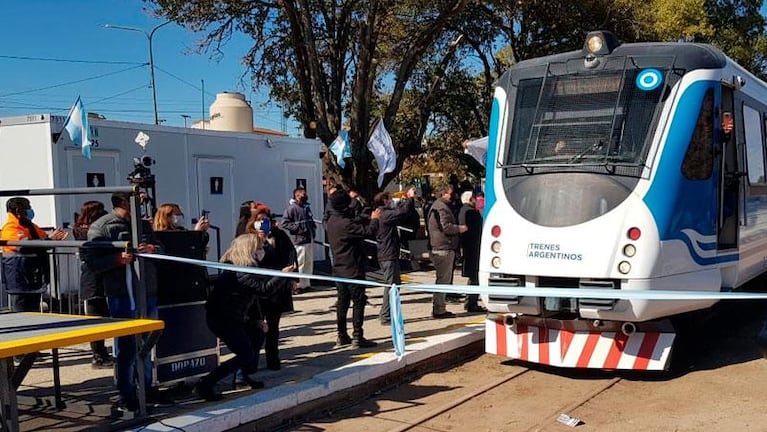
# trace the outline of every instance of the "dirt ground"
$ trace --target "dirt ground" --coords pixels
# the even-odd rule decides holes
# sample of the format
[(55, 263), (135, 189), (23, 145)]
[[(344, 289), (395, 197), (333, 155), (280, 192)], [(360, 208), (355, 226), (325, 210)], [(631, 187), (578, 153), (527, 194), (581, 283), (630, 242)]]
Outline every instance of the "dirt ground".
[[(767, 303), (733, 303), (718, 304), (703, 320), (698, 316), (691, 327), (695, 330), (675, 348), (674, 370), (666, 373), (628, 373), (604, 371), (579, 371), (537, 367), (504, 359), (493, 355), (485, 355), (456, 367), (429, 374), (379, 393), (361, 402), (320, 414), (306, 422), (284, 429), (291, 432), (428, 431), (598, 431), (602, 432), (655, 431), (767, 431), (767, 360), (763, 359), (754, 341), (755, 336), (767, 316)], [(579, 426), (569, 427), (558, 422), (556, 417), (563, 413), (581, 420)], [(502, 381), (517, 373), (521, 375)]]

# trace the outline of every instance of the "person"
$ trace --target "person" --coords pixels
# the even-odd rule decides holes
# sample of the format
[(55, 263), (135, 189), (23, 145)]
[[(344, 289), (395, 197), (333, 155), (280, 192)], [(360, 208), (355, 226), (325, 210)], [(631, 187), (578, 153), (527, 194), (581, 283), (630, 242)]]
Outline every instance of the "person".
[[(110, 316), (103, 283), (103, 278), (91, 270), (85, 263), (81, 263), (81, 275), (80, 279), (81, 295), (85, 302), (85, 310), (87, 315), (105, 317)], [(87, 240), (88, 229), (92, 223), (107, 214), (103, 202), (91, 200), (84, 203), (78, 213), (72, 230), (74, 238), (81, 241)], [(104, 340), (90, 342), (92, 357), (92, 368), (112, 368), (114, 364), (114, 359), (107, 349)], [(80, 250), (81, 256), (86, 252)]]
[(476, 199), (476, 203), (475, 207), (480, 213), (484, 211), (485, 203), (485, 196), (484, 192), (480, 191), (475, 194)]
[[(440, 197), (435, 200), (425, 217), (429, 228), (429, 243), (431, 247), (431, 257), (436, 273), (435, 284), (453, 284), (453, 272), (456, 255), (459, 244), (459, 234), (466, 232), (468, 228), (464, 225), (457, 224), (456, 218), (451, 208), (451, 201), (454, 189), (448, 184), (440, 187), (438, 191)], [(454, 317), (453, 313), (446, 310), (446, 300), (445, 293), (434, 293), (432, 303), (432, 318), (445, 318)]]
[[(379, 208), (372, 212), (370, 222), (365, 223), (353, 217), (349, 208), (351, 199), (347, 192), (338, 188), (328, 199), (330, 205), (326, 226), (329, 241), (333, 257), (332, 267), (333, 275), (340, 278), (364, 280), (366, 275), (366, 263), (367, 257), (364, 252), (364, 239), (374, 237), (381, 212)], [(350, 344), (354, 348), (366, 348), (375, 347), (377, 343), (364, 338), (363, 328), (364, 316), (364, 311), (367, 301), (364, 286), (347, 282), (337, 282), (337, 306), (336, 310), (337, 332), (337, 340), (336, 347), (342, 347)], [(352, 318), (353, 338), (349, 337), (347, 330), (347, 313), (351, 302), (353, 302)]]
[(563, 140), (559, 140), (555, 143), (554, 150), (554, 154), (556, 155), (560, 155), (564, 154), (565, 150), (567, 149), (567, 145), (565, 141)]
[[(263, 388), (264, 383), (250, 377), (257, 370), (257, 355), (264, 332), (268, 331), (268, 326), (262, 316), (253, 316), (251, 311), (260, 309), (259, 297), (270, 297), (281, 289), (285, 289), (284, 278), (264, 276), (226, 270), (217, 280), (206, 302), (206, 321), (210, 330), (226, 344), (235, 356), (225, 361), (199, 380), (194, 389), (199, 396), (208, 401), (222, 400), (222, 395), (215, 390), (216, 383), (225, 377), (241, 370), (244, 381), (253, 388)], [(258, 267), (265, 256), (264, 243), (259, 235), (246, 233), (235, 238), (228, 249), (221, 258), (220, 262), (243, 267)], [(259, 335), (255, 338), (250, 334), (253, 330), (251, 323), (255, 323)]]
[(354, 217), (363, 217), (365, 210), (367, 206), (357, 187), (352, 185), (349, 188), (348, 192), (351, 199), (351, 202), (349, 207)]
[(724, 136), (724, 140), (729, 140), (731, 133), (734, 128), (734, 124), (732, 114), (726, 110), (722, 115), (722, 129)]
[[(463, 225), (467, 227), (466, 231), (460, 234), (460, 245), (463, 257), (462, 276), (468, 278), (468, 285), (478, 285), (479, 261), (483, 218), (479, 211), (475, 208), (476, 204), (476, 200), (471, 191), (462, 192), (461, 199), (463, 205), (459, 212), (458, 220), (459, 226)], [(469, 312), (483, 312), (486, 310), (478, 305), (479, 294), (469, 294), (464, 305), (465, 310)]]
[[(297, 253), (297, 259), (299, 267), (299, 272), (303, 274), (313, 274), (313, 243), (316, 231), (316, 226), (309, 202), (307, 193), (305, 188), (301, 187), (297, 187), (293, 192), (293, 196), (284, 212), (281, 227), (289, 233), (292, 241)], [(311, 281), (307, 278), (300, 278), (299, 283), (296, 289), (297, 294), (310, 289)]]
[(391, 320), (390, 314), (389, 293), (392, 284), (401, 284), (401, 272), (399, 260), (400, 254), (400, 238), (398, 226), (406, 222), (414, 210), (415, 188), (410, 188), (406, 193), (406, 198), (396, 206), (389, 192), (380, 192), (374, 198), (374, 203), (381, 212), (378, 222), (376, 237), (378, 262), (383, 273), (383, 280), (385, 284), (383, 294), (382, 305), (379, 316), (380, 324), (385, 325), (390, 324)]
[[(183, 231), (187, 230), (185, 223), (184, 215), (179, 205), (172, 203), (164, 203), (158, 208), (153, 221), (153, 229), (155, 232), (160, 231)], [(200, 217), (192, 230), (207, 232), (210, 225), (207, 217)]]
[[(40, 312), (42, 304), (42, 293), (45, 292), (49, 277), (49, 271), (48, 258), (44, 249), (12, 246), (2, 246), (2, 276), (6, 292), (11, 295), (11, 302), (10, 307), (13, 312)], [(12, 197), (6, 203), (7, 219), (0, 232), (0, 240), (12, 241), (31, 240), (65, 240), (68, 236), (67, 232), (57, 228), (47, 233), (33, 222), (35, 214), (28, 199), (23, 197)]]
[[(83, 259), (89, 270), (102, 277), (104, 289), (111, 317), (116, 318), (140, 318), (126, 280), (126, 266), (131, 266), (133, 292), (135, 293), (138, 282), (138, 278), (131, 265), (135, 258), (132, 252), (113, 249), (100, 249), (90, 248), (85, 250)], [(115, 337), (116, 377), (117, 387), (120, 397), (115, 407), (119, 411), (136, 411), (138, 407), (137, 386), (135, 380), (137, 346), (135, 336)], [(112, 211), (99, 218), (90, 225), (87, 235), (87, 241), (131, 241), (131, 220), (133, 216), (130, 209), (131, 194), (119, 192), (111, 195)], [(145, 290), (146, 310), (147, 318), (158, 318), (156, 270), (153, 263), (148, 260), (143, 263), (143, 278)], [(151, 388), (152, 376), (152, 368), (151, 359), (147, 356), (144, 362), (144, 376), (147, 402), (155, 406), (172, 405), (174, 402), (156, 388)], [(162, 252), (162, 248), (155, 236), (149, 222), (142, 218), (137, 217), (142, 229), (136, 250), (141, 253), (149, 253)]]
[[(298, 268), (296, 251), (287, 233), (275, 225), (270, 209), (266, 207), (260, 207), (248, 228), (248, 232), (260, 235), (265, 242), (264, 247), (265, 255), (259, 264), (259, 267), (287, 272), (295, 272)], [(294, 311), (292, 292), (292, 286), (298, 282), (294, 279), (288, 279), (290, 289), (282, 289), (277, 291), (272, 295), (259, 299), (268, 329), (264, 337), (264, 349), (267, 368), (271, 370), (281, 370), (281, 364), (279, 353), (279, 326), (282, 314)]]
[(246, 233), (249, 219), (255, 214), (257, 204), (254, 200), (243, 201), (240, 207), (239, 212), (238, 223), (235, 232), (235, 237), (240, 235)]

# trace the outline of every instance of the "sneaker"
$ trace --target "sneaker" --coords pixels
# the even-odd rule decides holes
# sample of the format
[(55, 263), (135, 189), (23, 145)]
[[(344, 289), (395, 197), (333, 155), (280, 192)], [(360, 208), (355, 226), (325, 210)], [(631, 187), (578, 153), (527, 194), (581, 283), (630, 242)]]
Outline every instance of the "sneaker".
[(470, 305), (465, 305), (464, 307), (465, 311), (472, 313), (485, 313), (488, 311), (483, 307), (478, 305), (474, 305), (468, 306)]
[(455, 317), (455, 314), (449, 311), (438, 312), (432, 312), (432, 318), (439, 319), (447, 318), (451, 318)]
[(372, 348), (377, 346), (378, 344), (376, 342), (363, 338), (358, 338), (360, 339), (355, 338), (351, 343), (352, 348), (356, 349), (361, 348)]
[(338, 335), (336, 343), (335, 348), (338, 348), (350, 345), (352, 342), (351, 338), (347, 335)]
[(199, 382), (195, 385), (194, 389), (198, 396), (207, 401), (219, 401), (223, 399), (223, 395), (215, 391), (212, 387), (207, 387)]
[(135, 416), (139, 409), (139, 405), (137, 400), (132, 400), (126, 401), (121, 399), (111, 405), (111, 416), (121, 418)]

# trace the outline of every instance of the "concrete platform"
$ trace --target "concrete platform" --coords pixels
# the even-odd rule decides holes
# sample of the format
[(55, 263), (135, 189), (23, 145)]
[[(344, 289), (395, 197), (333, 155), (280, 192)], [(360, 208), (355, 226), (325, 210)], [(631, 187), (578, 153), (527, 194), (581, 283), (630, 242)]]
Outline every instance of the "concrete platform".
[[(465, 313), (461, 304), (448, 304), (448, 310), (457, 314), (453, 319), (431, 319), (431, 294), (405, 290), (401, 296), (405, 319), (406, 353), (400, 360), (393, 353), (390, 327), (381, 325), (378, 320), (383, 288), (368, 288), (369, 305), (366, 309), (365, 336), (380, 344), (372, 349), (335, 348), (335, 288), (322, 286), (294, 297), (296, 312), (284, 315), (281, 322), (281, 371), (265, 370), (265, 359), (261, 355), (261, 368), (256, 376), (267, 385), (262, 391), (234, 387), (230, 379), (220, 382), (218, 389), (224, 392), (225, 400), (214, 403), (203, 402), (186, 386), (176, 386), (166, 391), (178, 402), (172, 407), (151, 409), (149, 419), (118, 418), (109, 408), (117, 396), (110, 369), (92, 369), (89, 347), (84, 345), (61, 350), (62, 391), (66, 408), (55, 408), (50, 355), (37, 363), (18, 391), (21, 427), (25, 431), (137, 430), (146, 431), (167, 431), (176, 430), (213, 432), (233, 429), (247, 425), (248, 431), (257, 429), (252, 423), (257, 421), (258, 430), (269, 430), (297, 418), (351, 399), (357, 399), (398, 381), (402, 376), (442, 367), (461, 358), (483, 353), (484, 315)], [(434, 271), (418, 271), (404, 275), (414, 283), (430, 283), (434, 281)], [(465, 284), (466, 280), (456, 271), (455, 285)]]

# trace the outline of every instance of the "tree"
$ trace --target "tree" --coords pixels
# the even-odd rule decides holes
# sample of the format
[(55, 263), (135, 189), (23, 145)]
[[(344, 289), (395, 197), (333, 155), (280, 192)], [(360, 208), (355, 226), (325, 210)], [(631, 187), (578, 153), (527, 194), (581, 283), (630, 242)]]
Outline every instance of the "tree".
[[(353, 163), (350, 169), (340, 173), (345, 182), (354, 182), (366, 193), (376, 190), (376, 172), (371, 155), (366, 148), (370, 128), (378, 113), (390, 132), (396, 132), (397, 170), (387, 175), (386, 181), (396, 176), (406, 158), (421, 151), (420, 143), (426, 131), (433, 94), (431, 90), (455, 54), (457, 44), (450, 44), (459, 35), (453, 24), (466, 8), (468, 0), (406, 1), (384, 0), (292, 0), (261, 1), (234, 0), (144, 0), (156, 5), (156, 13), (196, 31), (206, 31), (207, 35), (200, 48), (217, 51), (237, 30), (253, 38), (253, 46), (244, 59), (251, 71), (254, 86), (268, 86), (272, 98), (282, 103), (288, 113), (304, 125), (306, 137), (318, 137), (325, 144), (331, 144), (346, 117), (350, 124), (349, 134)], [(407, 89), (420, 98), (414, 103), (419, 114), (414, 119), (417, 123), (402, 131), (396, 131), (396, 118)], [(325, 161), (337, 170), (331, 155), (327, 153)]]

